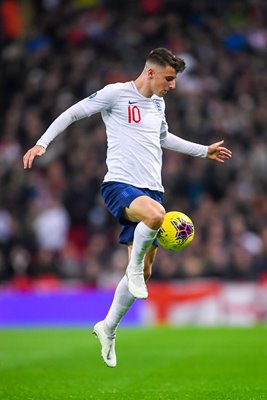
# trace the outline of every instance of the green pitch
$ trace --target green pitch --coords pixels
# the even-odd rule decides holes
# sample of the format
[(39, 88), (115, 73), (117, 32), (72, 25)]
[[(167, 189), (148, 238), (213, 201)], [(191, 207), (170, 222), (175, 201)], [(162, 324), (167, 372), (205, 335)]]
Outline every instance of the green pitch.
[(118, 366), (114, 369), (107, 368), (100, 357), (100, 345), (88, 329), (64, 329), (0, 330), (0, 400), (86, 400), (90, 399), (161, 400), (173, 399), (178, 400), (256, 400), (267, 399), (267, 327), (243, 328), (165, 328), (120, 329), (117, 339)]

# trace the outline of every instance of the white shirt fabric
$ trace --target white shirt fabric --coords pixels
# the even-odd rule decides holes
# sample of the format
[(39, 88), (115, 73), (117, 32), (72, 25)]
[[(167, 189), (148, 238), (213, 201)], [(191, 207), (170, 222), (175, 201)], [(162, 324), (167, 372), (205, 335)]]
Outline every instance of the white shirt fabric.
[(53, 139), (73, 122), (100, 112), (106, 126), (107, 140), (107, 157), (106, 161), (108, 170), (103, 182), (113, 181), (127, 183), (142, 188), (164, 191), (161, 179), (162, 157), (162, 147), (193, 156), (206, 157), (208, 147), (184, 140), (168, 132), (168, 127), (165, 117), (165, 103), (163, 98), (154, 95), (149, 99), (139, 93), (133, 81), (130, 82), (111, 84), (79, 102), (62, 113), (50, 126), (37, 143), (46, 148)]

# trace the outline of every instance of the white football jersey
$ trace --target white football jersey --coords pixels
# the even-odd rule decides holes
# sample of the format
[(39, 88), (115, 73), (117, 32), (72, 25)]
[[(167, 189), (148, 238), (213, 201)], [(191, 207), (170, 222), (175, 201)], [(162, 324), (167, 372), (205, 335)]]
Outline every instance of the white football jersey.
[(99, 111), (106, 126), (107, 140), (107, 156), (106, 160), (108, 171), (104, 178), (104, 182), (111, 181), (126, 183), (142, 188), (164, 191), (161, 178), (162, 158), (162, 147), (181, 153), (205, 158), (207, 154), (207, 146), (200, 145), (183, 139), (168, 132), (168, 127), (165, 117), (165, 103), (163, 98), (154, 95), (150, 98), (145, 97), (136, 89), (135, 82), (109, 84), (97, 92), (75, 104), (60, 115), (49, 127), (37, 143), (46, 148), (52, 140), (72, 123), (82, 118), (89, 117)]

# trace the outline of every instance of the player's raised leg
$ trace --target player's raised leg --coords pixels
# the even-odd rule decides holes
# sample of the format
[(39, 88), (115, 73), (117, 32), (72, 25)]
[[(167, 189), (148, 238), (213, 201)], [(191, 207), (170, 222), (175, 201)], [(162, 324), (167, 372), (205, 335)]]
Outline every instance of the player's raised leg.
[(147, 196), (141, 196), (132, 201), (129, 207), (125, 209), (125, 217), (134, 222), (139, 221), (135, 230), (130, 260), (127, 267), (126, 274), (128, 282), (129, 291), (135, 298), (146, 299), (148, 295), (144, 277), (144, 258), (146, 253), (156, 237), (158, 231), (164, 219), (165, 211), (161, 204)]

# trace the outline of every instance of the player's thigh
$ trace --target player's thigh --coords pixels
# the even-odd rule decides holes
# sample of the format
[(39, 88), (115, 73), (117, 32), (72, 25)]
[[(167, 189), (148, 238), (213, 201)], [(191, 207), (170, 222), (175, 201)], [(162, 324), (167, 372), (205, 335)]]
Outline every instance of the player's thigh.
[(165, 209), (160, 203), (153, 199), (149, 197), (144, 195), (145, 196), (140, 196), (134, 199), (131, 203), (129, 207), (124, 209), (124, 217), (133, 222), (143, 221), (146, 224), (153, 229), (157, 229), (161, 226), (165, 213)]
[[(144, 274), (145, 280), (148, 280), (150, 277), (152, 273), (152, 269), (154, 261), (156, 256), (157, 250), (157, 245), (156, 247), (153, 243), (148, 250), (145, 256), (144, 261)], [(130, 260), (130, 258), (132, 249), (132, 245), (128, 245), (128, 256)]]

